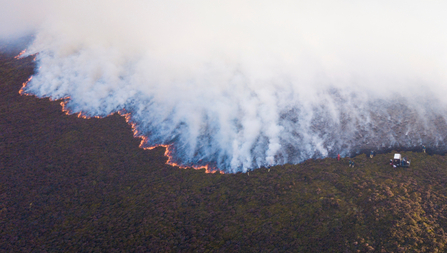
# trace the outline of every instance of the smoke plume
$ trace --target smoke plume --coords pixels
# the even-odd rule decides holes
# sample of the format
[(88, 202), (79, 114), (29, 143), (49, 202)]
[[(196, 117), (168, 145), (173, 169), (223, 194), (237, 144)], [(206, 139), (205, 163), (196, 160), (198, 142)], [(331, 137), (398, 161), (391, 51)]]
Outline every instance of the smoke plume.
[(120, 1), (116, 0), (38, 1), (22, 0), (2, 3), (0, 13), (0, 37), (14, 37), (32, 31), (36, 37), (26, 54), (37, 54), (38, 72), (24, 89), (25, 93), (53, 99), (67, 99), (66, 110), (88, 116), (106, 116), (115, 112), (129, 113), (138, 135), (147, 137), (143, 146), (171, 145), (172, 161), (187, 166), (209, 165), (227, 172), (245, 171), (264, 166), (299, 162), (311, 158), (334, 156), (339, 153), (345, 156), (367, 149), (381, 150), (395, 147), (412, 148), (424, 145), (446, 151), (447, 81), (447, 20), (445, 16), (447, 5), (446, 1), (272, 1), (138, 0)]

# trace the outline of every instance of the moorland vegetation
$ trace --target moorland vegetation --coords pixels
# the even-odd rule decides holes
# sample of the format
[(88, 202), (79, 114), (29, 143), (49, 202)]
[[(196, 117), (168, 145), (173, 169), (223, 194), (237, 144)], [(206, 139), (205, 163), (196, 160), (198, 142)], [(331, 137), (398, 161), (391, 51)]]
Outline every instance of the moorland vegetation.
[[(412, 160), (411, 168), (391, 168), (388, 163), (393, 153), (379, 154), (371, 159), (363, 154), (353, 158), (309, 160), (300, 164), (258, 169), (246, 174), (206, 174), (204, 170), (182, 169), (165, 164), (164, 148), (145, 150), (138, 148), (139, 139), (134, 138), (130, 126), (117, 114), (101, 119), (83, 119), (62, 112), (60, 102), (19, 95), (20, 86), (34, 73), (35, 64), (32, 57), (13, 59), (18, 52), (5, 52), (0, 55), (0, 250), (4, 252), (425, 252), (445, 252), (447, 240), (447, 160), (445, 156), (425, 154), (421, 152), (401, 152)], [(355, 169), (348, 166), (348, 159), (355, 161)]]

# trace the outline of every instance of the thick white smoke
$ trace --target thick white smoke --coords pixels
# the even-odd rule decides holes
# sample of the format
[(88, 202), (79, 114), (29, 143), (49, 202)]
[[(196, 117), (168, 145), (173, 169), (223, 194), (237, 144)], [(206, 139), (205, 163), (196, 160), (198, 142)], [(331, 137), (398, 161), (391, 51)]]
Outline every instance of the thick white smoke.
[(210, 164), (228, 172), (244, 171), (262, 166), (298, 162), (313, 157), (331, 156), (339, 153), (346, 155), (364, 149), (384, 149), (396, 146), (411, 148), (422, 143), (445, 148), (446, 124), (447, 68), (447, 20), (445, 16), (447, 5), (444, 1), (278, 1), (132, 0), (124, 1), (112, 0), (42, 1), (37, 9), (31, 0), (23, 0), (0, 10), (0, 34), (4, 37), (34, 29), (36, 37), (27, 54), (38, 54), (38, 72), (24, 90), (28, 93), (55, 99), (70, 97), (67, 107), (73, 113), (80, 112), (88, 116), (104, 116), (123, 109), (130, 112), (140, 134), (148, 137), (147, 147), (160, 144), (173, 144), (173, 160), (185, 165)]

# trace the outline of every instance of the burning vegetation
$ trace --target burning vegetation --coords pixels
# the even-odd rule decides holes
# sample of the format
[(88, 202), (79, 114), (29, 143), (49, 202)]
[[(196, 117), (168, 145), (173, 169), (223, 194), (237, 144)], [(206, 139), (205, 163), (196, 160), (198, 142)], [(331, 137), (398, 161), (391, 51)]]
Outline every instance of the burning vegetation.
[[(224, 175), (224, 172), (218, 169), (207, 164), (203, 165), (198, 165), (184, 166), (177, 163), (173, 161), (172, 153), (173, 145), (167, 145), (163, 144), (152, 146), (146, 147), (148, 142), (148, 137), (140, 134), (137, 129), (135, 123), (131, 119), (132, 116), (130, 112), (127, 112), (123, 109), (119, 111), (118, 110), (118, 114), (124, 117), (126, 121), (131, 127), (135, 137), (141, 139), (139, 147), (145, 149), (151, 150), (158, 147), (162, 147), (166, 149), (164, 154), (168, 159), (166, 163), (172, 166), (184, 169), (189, 168), (193, 168), (199, 170), (204, 168), (206, 173), (213, 173), (218, 172)], [(71, 112), (67, 107), (67, 103), (70, 101), (70, 97), (65, 97), (56, 101), (61, 101), (60, 103), (63, 112), (67, 115), (75, 114), (79, 118), (88, 119), (93, 118), (91, 117), (86, 115), (82, 112), (76, 113)], [(33, 76), (30, 76), (27, 81), (23, 83), (22, 87), (19, 91), (19, 94), (21, 95), (34, 96), (31, 94), (27, 93), (24, 91), (28, 83), (32, 80)], [(26, 53), (26, 50), (22, 50), (18, 55), (13, 58), (19, 60), (22, 55)], [(95, 118), (104, 118), (99, 116), (92, 116)], [(35, 55), (33, 55), (33, 61), (35, 61)], [(52, 100), (50, 97), (49, 101), (54, 101), (56, 100)], [(113, 113), (106, 116), (106, 117), (111, 115), (115, 113)]]

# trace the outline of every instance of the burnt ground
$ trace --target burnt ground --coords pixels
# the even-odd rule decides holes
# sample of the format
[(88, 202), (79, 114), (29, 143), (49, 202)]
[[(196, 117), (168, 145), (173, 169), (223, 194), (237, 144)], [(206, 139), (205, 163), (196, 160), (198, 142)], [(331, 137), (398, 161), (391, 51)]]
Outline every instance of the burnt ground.
[(13, 58), (19, 51), (0, 54), (0, 250), (6, 252), (238, 252), (440, 252), (446, 251), (447, 205), (447, 159), (443, 156), (407, 151), (402, 154), (412, 160), (412, 167), (392, 169), (388, 164), (393, 152), (381, 154), (371, 159), (362, 154), (351, 159), (356, 163), (355, 169), (348, 167), (348, 157), (339, 162), (335, 159), (313, 159), (297, 165), (274, 166), (271, 170), (259, 169), (246, 174), (206, 174), (203, 170), (181, 169), (165, 164), (164, 149), (145, 150), (138, 148), (139, 139), (134, 139), (130, 127), (121, 116), (115, 115), (102, 119), (82, 119), (62, 113), (59, 102), (19, 95), (18, 91), (33, 72), (35, 66), (32, 57), (17, 60)]

